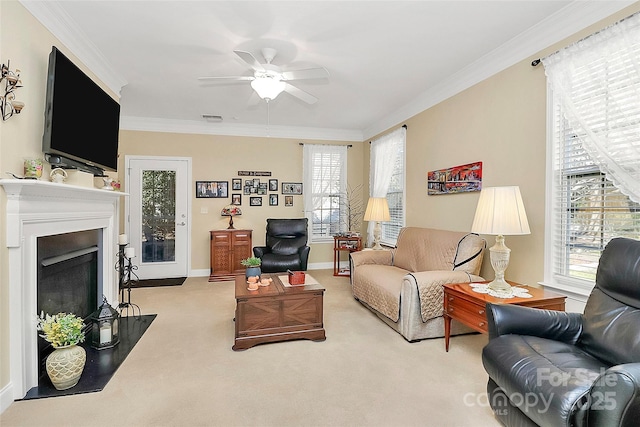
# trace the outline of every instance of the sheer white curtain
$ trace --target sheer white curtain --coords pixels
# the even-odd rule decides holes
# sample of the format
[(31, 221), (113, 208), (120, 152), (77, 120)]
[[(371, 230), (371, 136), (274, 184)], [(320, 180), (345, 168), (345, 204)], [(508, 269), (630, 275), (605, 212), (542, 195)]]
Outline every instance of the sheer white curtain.
[(581, 140), (583, 147), (599, 167), (620, 191), (636, 202), (640, 202), (640, 12), (629, 17), (542, 60), (551, 88), (560, 101), (568, 123), (579, 134), (585, 135)]
[[(399, 152), (397, 146), (405, 140), (406, 130), (403, 126), (399, 128), (370, 142), (371, 143), (370, 158), (369, 197), (386, 197), (396, 161), (396, 157)], [(368, 246), (371, 246), (373, 242), (373, 230), (375, 223), (369, 222), (367, 231), (368, 235)]]

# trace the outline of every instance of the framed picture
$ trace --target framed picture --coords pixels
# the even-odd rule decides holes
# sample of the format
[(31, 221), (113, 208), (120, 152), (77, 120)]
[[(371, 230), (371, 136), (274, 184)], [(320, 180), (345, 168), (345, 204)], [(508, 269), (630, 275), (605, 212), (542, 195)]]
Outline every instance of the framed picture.
[(282, 194), (288, 194), (301, 195), (302, 193), (302, 188), (303, 184), (301, 183), (282, 183)]
[(242, 179), (240, 178), (236, 178), (232, 179), (232, 189), (233, 191), (237, 191), (242, 189)]
[(482, 185), (482, 162), (477, 162), (468, 164), (437, 170), (427, 172), (427, 195), (453, 194), (465, 192), (470, 192), (481, 191)]
[(260, 195), (266, 195), (267, 193), (267, 183), (260, 183), (257, 190), (257, 194)]
[(285, 207), (292, 207), (293, 205), (293, 196), (285, 196)]
[(196, 181), (196, 198), (228, 198), (228, 181)]
[(260, 179), (258, 178), (254, 178), (253, 181), (253, 187), (258, 188), (260, 184)]
[(243, 194), (246, 195), (250, 195), (253, 187), (251, 186), (247, 186), (245, 185), (243, 189)]
[(240, 206), (241, 204), (241, 199), (242, 195), (240, 194), (232, 194), (232, 198), (231, 203), (232, 205), (236, 205)]
[(250, 196), (250, 206), (262, 206), (262, 197), (256, 197), (252, 196), (251, 198)]
[(278, 204), (278, 194), (270, 194), (269, 197), (269, 206), (277, 206)]
[(276, 179), (269, 179), (268, 183), (269, 189), (269, 191), (278, 191), (278, 180)]

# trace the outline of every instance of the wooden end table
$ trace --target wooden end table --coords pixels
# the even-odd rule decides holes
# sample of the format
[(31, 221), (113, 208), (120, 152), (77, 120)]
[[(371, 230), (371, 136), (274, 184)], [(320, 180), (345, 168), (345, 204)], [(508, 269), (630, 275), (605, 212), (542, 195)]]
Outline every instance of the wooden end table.
[(309, 339), (315, 341), (324, 341), (326, 338), (323, 326), (323, 300), (324, 288), (313, 279), (310, 275), (306, 275), (306, 285), (294, 286), (285, 286), (278, 277), (287, 273), (263, 274), (262, 277), (271, 277), (274, 281), (268, 286), (260, 287), (255, 291), (248, 290), (245, 275), (236, 275), (235, 282), (236, 313), (235, 320), (235, 340), (232, 350), (245, 350), (258, 344), (299, 339)]
[(342, 252), (346, 252), (348, 256), (352, 252), (360, 251), (362, 248), (361, 236), (334, 236), (334, 262), (333, 266), (334, 270), (333, 276), (343, 276), (350, 277), (349, 259), (347, 259), (347, 267), (340, 267), (341, 255)]
[[(519, 284), (515, 282), (507, 281), (511, 285), (527, 289), (532, 296), (531, 298), (510, 298), (506, 299), (493, 297), (487, 294), (474, 292), (469, 283), (451, 284), (444, 284), (444, 308), (445, 348), (448, 353), (450, 336), (451, 320), (455, 319), (481, 333), (488, 333), (486, 310), (486, 302), (501, 304), (511, 304), (535, 308), (564, 311), (566, 296), (543, 289)], [(490, 283), (486, 281), (477, 283)]]

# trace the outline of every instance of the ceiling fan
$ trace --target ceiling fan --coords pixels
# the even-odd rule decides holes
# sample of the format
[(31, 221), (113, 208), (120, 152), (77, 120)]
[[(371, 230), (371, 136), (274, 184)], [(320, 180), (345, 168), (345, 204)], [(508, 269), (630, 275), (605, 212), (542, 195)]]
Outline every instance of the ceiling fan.
[(209, 77), (199, 77), (198, 80), (226, 81), (250, 81), (253, 89), (260, 97), (268, 102), (276, 98), (280, 93), (284, 91), (297, 98), (309, 104), (315, 104), (319, 99), (289, 83), (289, 81), (296, 80), (329, 78), (329, 73), (325, 68), (321, 67), (296, 70), (282, 70), (280, 67), (270, 64), (278, 52), (272, 48), (263, 48), (261, 51), (266, 63), (261, 63), (249, 52), (238, 50), (233, 50), (254, 72), (253, 76), (231, 76)]

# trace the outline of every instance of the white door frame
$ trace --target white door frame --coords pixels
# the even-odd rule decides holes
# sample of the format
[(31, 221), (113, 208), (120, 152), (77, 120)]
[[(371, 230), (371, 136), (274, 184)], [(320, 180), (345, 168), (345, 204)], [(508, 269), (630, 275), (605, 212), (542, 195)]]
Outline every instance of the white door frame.
[[(131, 161), (142, 160), (140, 161), (150, 160), (148, 161), (161, 160), (183, 161), (187, 162), (187, 175), (186, 180), (188, 184), (187, 203), (186, 209), (187, 213), (187, 230), (186, 234), (187, 242), (186, 273), (189, 277), (191, 273), (191, 250), (192, 246), (191, 242), (192, 220), (192, 187), (190, 184), (192, 181), (192, 157), (149, 156), (135, 155), (125, 155), (125, 192), (129, 195), (130, 186), (129, 174)], [(125, 196), (124, 211), (124, 233), (130, 236), (130, 198)]]

